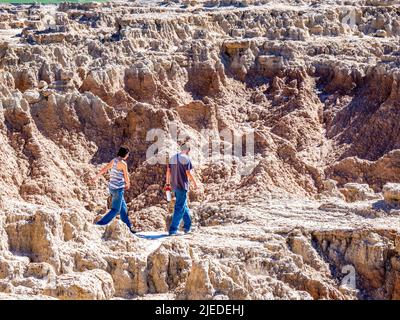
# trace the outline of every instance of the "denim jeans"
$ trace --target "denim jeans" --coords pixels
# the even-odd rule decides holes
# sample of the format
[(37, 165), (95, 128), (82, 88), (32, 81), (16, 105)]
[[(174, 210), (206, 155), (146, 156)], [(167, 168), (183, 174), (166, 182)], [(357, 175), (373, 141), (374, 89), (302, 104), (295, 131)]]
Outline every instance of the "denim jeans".
[(169, 231), (170, 234), (174, 234), (177, 233), (180, 224), (183, 218), (184, 224), (184, 228), (185, 232), (190, 231), (191, 227), (191, 221), (190, 212), (187, 203), (187, 195), (188, 191), (183, 189), (178, 189), (174, 191), (176, 199), (172, 221)]
[(109, 189), (110, 193), (112, 197), (112, 201), (111, 210), (100, 220), (95, 224), (100, 225), (105, 225), (109, 223), (117, 214), (120, 214), (121, 219), (130, 229), (131, 227), (131, 223), (128, 216), (127, 211), (127, 206), (124, 197), (124, 189)]

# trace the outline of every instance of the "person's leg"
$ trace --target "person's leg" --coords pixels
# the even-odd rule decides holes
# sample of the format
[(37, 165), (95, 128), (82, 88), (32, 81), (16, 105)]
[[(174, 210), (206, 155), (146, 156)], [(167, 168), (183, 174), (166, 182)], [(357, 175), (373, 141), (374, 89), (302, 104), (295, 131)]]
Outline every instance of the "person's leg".
[(121, 220), (127, 225), (130, 230), (131, 228), (131, 223), (129, 219), (129, 217), (127, 211), (127, 207), (126, 202), (123, 196), (122, 198), (122, 202), (120, 214)]
[(185, 232), (189, 232), (191, 228), (192, 223), (190, 215), (190, 211), (188, 207), (187, 195), (187, 193), (185, 197), (184, 212), (183, 216), (184, 226), (184, 230)]
[(184, 213), (184, 208), (186, 195), (186, 191), (184, 190), (175, 190), (175, 195), (176, 199), (175, 203), (174, 212), (172, 219), (171, 225), (169, 231), (170, 234), (175, 234), (178, 230), (181, 221)]
[(112, 194), (112, 199), (111, 210), (101, 219), (95, 224), (99, 225), (105, 225), (107, 224), (120, 212), (123, 198), (121, 192), (118, 191), (120, 190), (110, 190), (111, 196)]

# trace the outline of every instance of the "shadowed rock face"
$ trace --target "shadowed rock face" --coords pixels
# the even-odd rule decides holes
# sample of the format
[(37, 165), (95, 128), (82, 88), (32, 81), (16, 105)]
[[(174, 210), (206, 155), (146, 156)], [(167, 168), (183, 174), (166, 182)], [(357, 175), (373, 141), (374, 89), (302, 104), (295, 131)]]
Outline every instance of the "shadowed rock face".
[[(399, 111), (400, 91), (400, 7), (397, 1), (319, 1), (226, 0), (218, 1), (129, 2), (21, 6), (0, 4), (0, 298), (43, 296), (63, 299), (164, 298), (195, 299), (343, 299), (365, 298), (399, 299), (400, 293), (398, 194), (400, 139)], [(139, 231), (166, 231), (174, 205), (165, 202), (163, 191), (165, 165), (156, 163), (146, 155), (153, 142), (147, 135), (150, 129), (163, 129), (170, 139), (176, 133), (189, 137), (197, 175), (205, 186), (190, 193), (193, 220), (198, 229), (193, 235), (173, 238), (156, 235), (134, 238), (118, 219), (106, 227), (95, 227), (92, 222), (106, 212), (106, 179), (94, 186), (87, 184), (91, 173), (112, 159), (119, 146), (124, 145), (132, 150), (129, 162), (132, 187), (126, 194), (131, 221)], [(211, 134), (213, 143), (223, 150), (232, 146), (221, 132), (239, 136), (254, 130), (254, 157), (206, 160), (202, 148), (208, 140), (204, 130)], [(356, 289), (343, 286), (342, 268), (355, 267)], [(158, 148), (159, 155), (172, 154), (169, 148)], [(255, 164), (243, 175), (243, 170), (252, 160)]]

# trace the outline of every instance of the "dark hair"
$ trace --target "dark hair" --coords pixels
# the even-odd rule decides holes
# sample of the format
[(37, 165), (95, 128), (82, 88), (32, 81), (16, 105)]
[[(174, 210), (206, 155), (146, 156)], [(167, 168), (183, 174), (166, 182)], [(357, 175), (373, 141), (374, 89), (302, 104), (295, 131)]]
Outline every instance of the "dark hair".
[(191, 149), (189, 145), (185, 143), (186, 144), (181, 145), (180, 148), (181, 151), (190, 151)]
[(129, 153), (129, 149), (125, 148), (126, 147), (121, 147), (118, 152), (117, 155), (118, 156), (122, 158), (123, 158)]

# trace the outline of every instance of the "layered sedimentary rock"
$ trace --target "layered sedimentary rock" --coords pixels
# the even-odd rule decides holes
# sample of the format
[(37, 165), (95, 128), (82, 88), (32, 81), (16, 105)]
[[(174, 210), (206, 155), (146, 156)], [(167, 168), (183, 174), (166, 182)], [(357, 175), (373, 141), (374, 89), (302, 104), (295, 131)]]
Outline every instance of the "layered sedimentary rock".
[[(395, 1), (246, 1), (217, 1), (129, 2), (20, 6), (0, 5), (0, 298), (43, 297), (65, 299), (147, 298), (152, 295), (183, 299), (310, 299), (399, 298), (398, 193), (400, 178), (399, 152), (400, 44), (399, 4)], [(165, 163), (160, 162), (174, 151), (174, 142), (157, 147), (153, 129), (161, 129), (167, 141), (174, 141), (177, 134), (190, 142), (197, 176), (205, 185), (189, 193), (196, 233), (176, 238), (164, 238), (173, 207), (164, 200)], [(112, 158), (121, 144), (131, 148), (129, 164), (132, 187), (126, 194), (130, 218), (139, 231), (159, 232), (154, 236), (135, 238), (118, 219), (105, 228), (92, 225), (107, 210), (106, 178), (94, 186), (87, 183), (97, 169)], [(354, 271), (355, 286), (344, 285), (345, 269)], [(204, 151), (213, 148), (225, 152), (225, 158)]]

